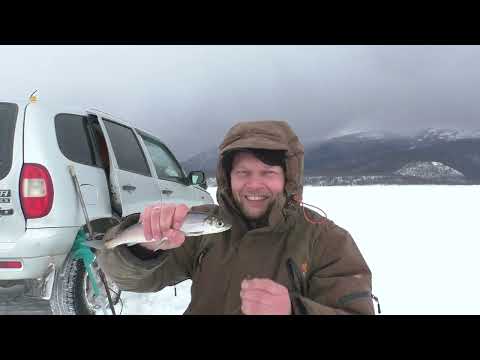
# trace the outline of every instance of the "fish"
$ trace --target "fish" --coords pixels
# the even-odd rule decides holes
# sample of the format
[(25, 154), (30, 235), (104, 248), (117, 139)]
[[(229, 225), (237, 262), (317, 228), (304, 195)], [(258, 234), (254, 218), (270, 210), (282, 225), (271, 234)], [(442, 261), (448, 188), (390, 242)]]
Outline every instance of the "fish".
[[(221, 216), (211, 214), (211, 212), (206, 212), (192, 209), (188, 212), (180, 229), (186, 237), (220, 233), (228, 230), (231, 228), (231, 224), (227, 223)], [(101, 240), (88, 240), (84, 242), (85, 245), (96, 249), (112, 249), (120, 245), (125, 245), (129, 246), (141, 243), (151, 242), (154, 240), (146, 241), (144, 234), (143, 224), (139, 222), (127, 228), (115, 237), (107, 241)], [(166, 237), (160, 240), (163, 241), (167, 241)]]

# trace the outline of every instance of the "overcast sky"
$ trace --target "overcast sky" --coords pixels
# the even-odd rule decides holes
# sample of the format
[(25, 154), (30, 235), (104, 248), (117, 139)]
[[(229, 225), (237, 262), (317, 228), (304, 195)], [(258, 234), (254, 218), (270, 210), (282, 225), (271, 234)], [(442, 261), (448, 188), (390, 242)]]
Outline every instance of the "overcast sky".
[(119, 116), (134, 125), (145, 129), (159, 136), (181, 160), (220, 144), (226, 131), (238, 121), (274, 119), (288, 121), (304, 143), (356, 131), (384, 131), (412, 133), (428, 127), (451, 128), (462, 130), (480, 130), (480, 46), (191, 46), (106, 46), (2, 46), (0, 50), (0, 101), (28, 97), (33, 90), (39, 89), (39, 100), (83, 107), (96, 107)]

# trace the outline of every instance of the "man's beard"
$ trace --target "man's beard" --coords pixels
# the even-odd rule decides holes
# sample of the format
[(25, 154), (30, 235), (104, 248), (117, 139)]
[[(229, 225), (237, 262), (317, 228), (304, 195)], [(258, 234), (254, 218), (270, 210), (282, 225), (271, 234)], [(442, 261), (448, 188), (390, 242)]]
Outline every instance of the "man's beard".
[(258, 228), (263, 227), (268, 225), (269, 216), (273, 207), (275, 202), (275, 198), (272, 198), (265, 211), (261, 215), (253, 216), (248, 214), (248, 210), (244, 208), (243, 204), (241, 202), (234, 198), (235, 203), (237, 207), (240, 211), (243, 217), (252, 228)]

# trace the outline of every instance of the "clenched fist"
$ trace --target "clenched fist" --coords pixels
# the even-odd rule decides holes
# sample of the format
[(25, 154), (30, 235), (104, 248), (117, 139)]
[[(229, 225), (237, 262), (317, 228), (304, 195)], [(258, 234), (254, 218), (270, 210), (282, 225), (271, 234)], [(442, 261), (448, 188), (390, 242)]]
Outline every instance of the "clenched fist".
[(290, 296), (286, 287), (269, 279), (260, 279), (245, 280), (242, 281), (240, 294), (241, 302), (241, 309), (244, 314), (249, 315), (290, 315), (292, 312)]
[(143, 225), (145, 239), (149, 242), (139, 244), (142, 246), (152, 251), (172, 249), (179, 247), (185, 242), (185, 234), (178, 229), (180, 229), (189, 210), (187, 206), (183, 204), (179, 205), (173, 204), (157, 204), (146, 207), (144, 211), (140, 216), (140, 221)]

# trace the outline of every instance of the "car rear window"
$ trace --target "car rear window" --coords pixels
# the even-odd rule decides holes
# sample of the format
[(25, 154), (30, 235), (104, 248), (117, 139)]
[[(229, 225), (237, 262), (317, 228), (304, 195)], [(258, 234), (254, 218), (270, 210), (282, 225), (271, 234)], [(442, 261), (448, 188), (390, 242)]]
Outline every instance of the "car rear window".
[(88, 127), (88, 120), (86, 116), (62, 113), (55, 116), (55, 124), (57, 141), (62, 152), (67, 158), (75, 162), (87, 165), (95, 166), (99, 165), (96, 163), (94, 149)]
[(11, 103), (0, 102), (0, 179), (4, 178), (9, 172), (12, 164), (13, 148), (13, 144), (16, 121), (18, 113), (18, 105)]

